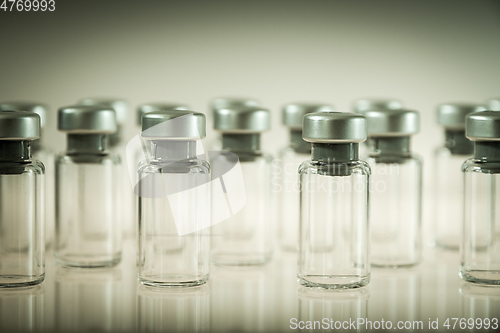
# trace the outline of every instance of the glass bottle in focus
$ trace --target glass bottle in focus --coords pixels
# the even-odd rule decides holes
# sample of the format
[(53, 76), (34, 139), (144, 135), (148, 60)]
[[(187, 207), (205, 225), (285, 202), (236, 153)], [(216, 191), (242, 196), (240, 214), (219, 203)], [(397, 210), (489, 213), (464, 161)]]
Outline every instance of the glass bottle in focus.
[(125, 203), (121, 202), (118, 195), (120, 178), (120, 157), (107, 150), (107, 136), (116, 131), (116, 123), (115, 112), (112, 108), (101, 106), (90, 106), (80, 105), (60, 108), (58, 112), (58, 129), (67, 134), (67, 150), (56, 157), (56, 224), (55, 255), (56, 261), (60, 266), (75, 267), (109, 267), (117, 265), (121, 259), (121, 224), (118, 218), (119, 203), (121, 208)]

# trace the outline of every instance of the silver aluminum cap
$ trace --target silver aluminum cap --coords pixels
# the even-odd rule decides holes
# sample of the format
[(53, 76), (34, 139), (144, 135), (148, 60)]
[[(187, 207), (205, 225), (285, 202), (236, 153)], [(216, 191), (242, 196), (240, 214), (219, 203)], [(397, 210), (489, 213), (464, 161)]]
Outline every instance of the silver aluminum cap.
[(238, 107), (260, 107), (260, 102), (255, 99), (251, 98), (239, 97), (222, 97), (220, 98), (216, 98), (211, 101), (210, 106), (211, 111), (214, 112), (220, 109)]
[(362, 114), (367, 111), (372, 110), (380, 111), (381, 110), (393, 110), (402, 109), (403, 105), (401, 101), (390, 99), (358, 99), (354, 104), (354, 112)]
[(222, 132), (233, 133), (259, 133), (270, 129), (270, 113), (268, 109), (257, 107), (232, 107), (230, 108), (223, 108), (214, 111), (214, 129)]
[(447, 129), (465, 130), (465, 121), (467, 114), (474, 112), (486, 110), (486, 107), (482, 105), (471, 103), (449, 103), (438, 106), (437, 113), (437, 121), (439, 125), (441, 125)]
[(160, 140), (164, 139), (177, 140), (194, 140), (201, 139), (206, 137), (206, 119), (203, 113), (185, 110), (164, 110), (162, 111), (153, 111), (144, 114), (142, 118), (142, 136), (151, 140)]
[(418, 133), (420, 129), (420, 119), (418, 111), (410, 110), (404, 110), (385, 110), (377, 111), (371, 110), (364, 113), (367, 120), (367, 133), (369, 137), (395, 137), (412, 135)]
[(306, 114), (303, 118), (303, 140), (314, 143), (359, 143), (365, 141), (367, 137), (366, 128), (366, 118), (362, 115), (352, 113), (336, 112), (318, 112)]
[(491, 99), (488, 103), (488, 106), (489, 110), (496, 111), (500, 111), (500, 98), (493, 98), (495, 99)]
[(77, 104), (96, 106), (100, 106), (111, 107), (116, 113), (116, 120), (117, 124), (121, 125), (126, 123), (128, 116), (129, 110), (129, 106), (127, 101), (119, 99), (101, 98), (87, 98), (82, 100)]
[(0, 103), (0, 110), (12, 110), (25, 111), (35, 113), (40, 116), (40, 125), (42, 129), (46, 126), (47, 122), (48, 106), (44, 104), (29, 102), (24, 102), (20, 101), (18, 102), (10, 102)]
[(472, 141), (500, 141), (500, 112), (496, 111), (483, 111), (471, 113), (466, 116), (466, 136)]
[(191, 108), (190, 107), (184, 104), (179, 103), (157, 102), (155, 103), (149, 103), (140, 105), (137, 109), (137, 124), (141, 126), (142, 116), (146, 113), (155, 111), (174, 110), (188, 110)]
[(74, 106), (63, 107), (58, 110), (58, 130), (71, 134), (111, 134), (116, 132), (117, 128), (115, 112), (112, 108), (101, 106), (78, 105)]
[(38, 114), (29, 112), (13, 110), (2, 110), (0, 113), (0, 140), (35, 140), (40, 138), (40, 117)]
[(304, 115), (310, 113), (324, 111), (334, 111), (335, 107), (331, 104), (311, 103), (306, 103), (303, 102), (299, 103), (294, 103), (285, 105), (282, 110), (283, 124), (288, 127), (292, 129), (302, 129), (302, 120)]

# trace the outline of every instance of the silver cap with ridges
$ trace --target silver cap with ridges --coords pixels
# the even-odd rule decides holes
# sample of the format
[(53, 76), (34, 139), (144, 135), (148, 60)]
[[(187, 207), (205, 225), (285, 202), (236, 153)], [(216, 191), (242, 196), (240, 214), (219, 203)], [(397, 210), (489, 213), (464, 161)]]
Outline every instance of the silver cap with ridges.
[(354, 104), (354, 112), (362, 114), (367, 111), (372, 110), (378, 110), (376, 111), (385, 110), (393, 110), (402, 109), (403, 105), (400, 101), (391, 99), (358, 99)]
[(10, 140), (14, 141), (35, 140), (40, 138), (40, 117), (38, 114), (24, 111), (10, 110), (2, 110), (0, 113), (0, 140)]
[(478, 112), (471, 113), (466, 116), (466, 136), (472, 141), (500, 141), (500, 111), (482, 111)]
[(369, 137), (397, 137), (413, 135), (419, 132), (420, 128), (420, 119), (418, 111), (400, 109), (402, 110), (385, 110), (377, 111), (371, 110), (364, 113), (367, 120), (367, 133)]
[(231, 133), (259, 133), (270, 129), (270, 113), (268, 109), (257, 107), (232, 107), (230, 108), (223, 108), (214, 111), (214, 129), (222, 132)]
[(140, 105), (137, 109), (137, 124), (141, 126), (142, 116), (146, 113), (155, 111), (178, 110), (188, 110), (191, 108), (190, 107), (184, 104), (179, 103), (157, 102), (155, 103), (149, 103)]
[(103, 98), (87, 98), (82, 100), (77, 104), (96, 106), (100, 106), (111, 107), (116, 113), (116, 122), (120, 125), (126, 123), (128, 116), (129, 110), (129, 106), (127, 101), (119, 99)]
[(142, 136), (151, 140), (160, 140), (164, 139), (177, 140), (194, 140), (201, 139), (206, 137), (206, 119), (204, 114), (202, 113), (186, 110), (166, 110), (162, 111), (153, 111), (144, 114), (142, 118)]
[(41, 128), (45, 127), (47, 123), (48, 106), (44, 104), (39, 103), (29, 102), (18, 101), (16, 102), (10, 102), (0, 103), (0, 110), (12, 110), (25, 111), (35, 113), (40, 116), (40, 124)]
[(299, 102), (301, 103), (294, 103), (288, 104), (283, 107), (282, 112), (283, 124), (288, 127), (292, 129), (301, 129), (302, 125), (303, 115), (310, 113), (324, 111), (334, 111), (335, 107), (331, 104), (313, 103)]
[(441, 125), (447, 129), (464, 130), (465, 128), (465, 121), (466, 117), (469, 113), (486, 110), (486, 106), (473, 103), (449, 103), (438, 106), (437, 111), (437, 121), (439, 125)]
[(352, 113), (336, 112), (318, 112), (306, 114), (303, 118), (303, 130), (302, 135), (304, 140), (313, 143), (359, 143), (365, 141), (367, 137), (366, 128), (366, 118), (362, 115)]
[(71, 134), (111, 134), (116, 132), (117, 128), (115, 112), (112, 108), (103, 106), (77, 105), (73, 106), (62, 107), (58, 111), (58, 130)]

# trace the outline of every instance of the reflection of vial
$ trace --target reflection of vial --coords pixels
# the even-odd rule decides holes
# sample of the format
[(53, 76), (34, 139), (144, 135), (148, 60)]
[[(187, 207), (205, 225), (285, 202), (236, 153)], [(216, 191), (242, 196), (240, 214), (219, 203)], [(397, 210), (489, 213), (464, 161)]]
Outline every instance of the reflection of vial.
[(299, 282), (306, 286), (332, 289), (361, 287), (368, 284), (370, 279), (368, 209), (368, 201), (370, 168), (367, 163), (358, 159), (359, 143), (366, 140), (366, 120), (364, 116), (350, 113), (330, 112), (318, 112), (305, 115), (303, 119), (303, 139), (312, 143), (311, 159), (303, 162), (299, 168), (300, 180), (300, 213), (298, 273)]
[(500, 284), (500, 215), (497, 210), (500, 205), (500, 113), (496, 111), (482, 111), (469, 114), (466, 118), (466, 135), (474, 144), (474, 157), (466, 161), (461, 168), (465, 175), (464, 200), (464, 222), (461, 249), (461, 275), (464, 280), (471, 282), (485, 284)]
[(278, 160), (279, 162), (279, 174), (273, 176), (279, 179), (278, 187), (279, 195), (279, 210), (278, 214), (280, 223), (279, 228), (279, 232), (280, 244), (283, 249), (289, 251), (297, 251), (299, 217), (299, 206), (300, 192), (299, 185), (298, 168), (303, 161), (309, 158), (311, 151), (311, 144), (303, 140), (302, 135), (302, 119), (305, 114), (320, 111), (333, 110), (334, 106), (327, 104), (301, 103), (293, 103), (285, 106), (282, 113), (283, 117), (283, 124), (290, 129), (290, 140), (287, 146), (280, 151)]
[(152, 154), (150, 159), (140, 163), (138, 171), (139, 181), (137, 191), (139, 198), (138, 212), (139, 220), (139, 250), (137, 258), (138, 276), (142, 284), (153, 286), (192, 286), (206, 283), (209, 275), (209, 258), (210, 242), (209, 235), (210, 215), (210, 180), (211, 174), (208, 162), (197, 157), (197, 140), (204, 138), (206, 129), (205, 116), (201, 113), (179, 110), (149, 112), (142, 116), (142, 137), (150, 141)]
[[(224, 194), (218, 195), (214, 194), (214, 214), (216, 214), (215, 207), (225, 200), (244, 202), (243, 208), (238, 211), (232, 211), (230, 203), (226, 206), (229, 210), (229, 218), (214, 226), (212, 230), (213, 239), (212, 254), (212, 259), (216, 264), (225, 265), (250, 265), (263, 264), (271, 258), (272, 252), (272, 236), (273, 226), (271, 198), (271, 157), (261, 151), (260, 144), (261, 132), (268, 130), (270, 126), (270, 114), (268, 110), (258, 107), (234, 107), (220, 109), (215, 112), (214, 128), (222, 133), (222, 149), (237, 154), (243, 177), (244, 185), (234, 191), (234, 184), (223, 183)], [(215, 170), (227, 163), (226, 156), (222, 154), (210, 161)]]
[(461, 172), (461, 166), (464, 160), (472, 157), (474, 149), (473, 143), (465, 137), (465, 119), (466, 115), (472, 112), (484, 110), (484, 107), (475, 104), (454, 103), (440, 105), (437, 110), (437, 123), (445, 128), (445, 144), (435, 151), (435, 156), (436, 170), (440, 171), (434, 179), (435, 193), (434, 203), (435, 207), (435, 220), (434, 224), (435, 242), (437, 246), (448, 249), (457, 250), (459, 249), (461, 231), (463, 215), (463, 200), (462, 196), (463, 184), (463, 176)]
[(418, 111), (402, 110), (388, 110), (378, 111), (372, 110), (364, 113), (367, 119), (367, 126), (368, 136), (372, 142), (367, 162), (371, 165), (372, 175), (370, 205), (371, 248), (371, 262), (373, 266), (394, 267), (410, 266), (419, 263), (421, 255), (421, 182), (422, 164), (420, 159), (413, 154), (410, 149), (410, 137), (419, 131), (419, 115)]
[(33, 285), (40, 283), (44, 280), (45, 272), (44, 251), (45, 252), (43, 227), (45, 215), (44, 211), (45, 183), (44, 175), (45, 169), (42, 163), (31, 158), (31, 141), (39, 139), (40, 135), (40, 118), (37, 114), (19, 111), (0, 111), (0, 287), (12, 287)]
[(107, 135), (116, 131), (115, 111), (111, 109), (99, 106), (72, 106), (59, 109), (58, 116), (58, 129), (67, 134), (67, 151), (56, 156), (56, 236), (55, 253), (56, 261), (62, 266), (87, 267), (104, 267), (117, 265), (121, 258), (121, 230), (119, 221), (117, 217), (118, 207), (117, 193), (119, 184), (120, 160), (118, 156), (107, 151)]
[[(383, 110), (395, 110), (402, 109), (403, 105), (400, 101), (391, 99), (360, 99), (355, 101), (353, 108), (355, 113), (363, 114), (367, 111), (372, 110), (382, 111)], [(360, 145), (360, 150), (359, 154), (362, 159), (366, 158), (369, 152), (371, 143), (370, 137), (365, 142)]]
[(47, 125), (48, 112), (48, 107), (44, 104), (24, 102), (0, 103), (0, 110), (14, 110), (25, 111), (35, 113), (40, 116), (41, 134), (41, 138), (31, 142), (31, 151), (34, 159), (41, 161), (44, 165), (46, 169), (46, 188), (45, 211), (45, 244), (47, 248), (51, 245), (54, 235), (55, 218), (54, 211), (55, 207), (54, 196), (54, 154), (46, 144), (44, 137), (44, 129)]
[(99, 98), (88, 98), (80, 101), (80, 105), (99, 106), (114, 109), (116, 116), (116, 122), (117, 130), (108, 136), (108, 146), (110, 151), (118, 155), (122, 161), (120, 169), (120, 175), (118, 195), (119, 195), (121, 204), (118, 214), (118, 218), (125, 237), (134, 237), (136, 230), (136, 222), (135, 218), (136, 214), (136, 199), (133, 193), (133, 188), (130, 182), (127, 165), (126, 151), (125, 149), (129, 138), (126, 134), (126, 127), (129, 110), (129, 105), (127, 101), (119, 99)]
[[(262, 104), (257, 100), (252, 98), (240, 97), (219, 97), (211, 100), (209, 107), (214, 119), (218, 110), (226, 108), (243, 107), (258, 107)], [(217, 136), (213, 139), (209, 145), (211, 150), (218, 151), (222, 149), (222, 142), (219, 133), (217, 133)]]
[(43, 311), (46, 305), (44, 284), (32, 286), (21, 288), (8, 288), (0, 289), (0, 332), (38, 332), (48, 330), (46, 320), (46, 312)]

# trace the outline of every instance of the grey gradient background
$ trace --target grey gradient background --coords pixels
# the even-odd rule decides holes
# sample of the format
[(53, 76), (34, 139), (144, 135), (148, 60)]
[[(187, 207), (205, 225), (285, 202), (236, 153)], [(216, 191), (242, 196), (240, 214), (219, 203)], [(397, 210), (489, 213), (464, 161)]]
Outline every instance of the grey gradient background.
[[(365, 97), (394, 97), (422, 113), (422, 131), (414, 138), (414, 150), (425, 157), (425, 190), (431, 190), (432, 172), (446, 172), (442, 170), (432, 170), (432, 151), (443, 139), (441, 130), (435, 123), (435, 106), (441, 102), (462, 101), (482, 102), (491, 97), (500, 96), (500, 0), (473, 0), (407, 1), (395, 0), (339, 1), (79, 1), (56, 0), (56, 12), (13, 13), (0, 11), (1, 46), (0, 51), (0, 100), (29, 100), (47, 102), (52, 108), (46, 139), (57, 151), (64, 147), (64, 136), (56, 131), (56, 108), (73, 103), (81, 97), (98, 96), (124, 97), (135, 107), (138, 103), (154, 101), (175, 101), (187, 103), (196, 111), (207, 112), (208, 100), (223, 95), (239, 95), (256, 97), (272, 110), (273, 121), (272, 130), (264, 136), (264, 148), (274, 153), (288, 140), (287, 131), (281, 126), (280, 107), (286, 102), (302, 100), (332, 102), (340, 111), (349, 111), (355, 99)], [(133, 134), (135, 116), (131, 115), (127, 133)]]

